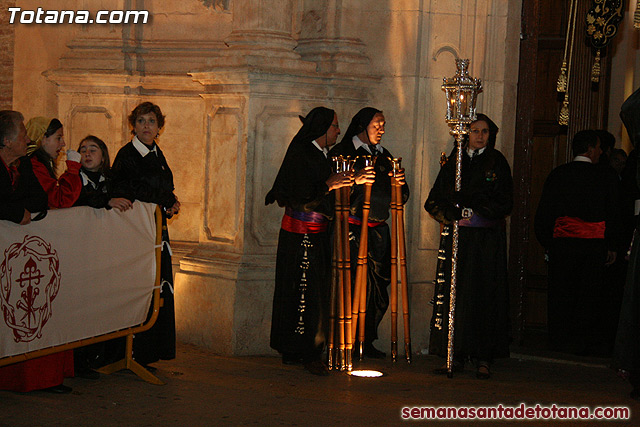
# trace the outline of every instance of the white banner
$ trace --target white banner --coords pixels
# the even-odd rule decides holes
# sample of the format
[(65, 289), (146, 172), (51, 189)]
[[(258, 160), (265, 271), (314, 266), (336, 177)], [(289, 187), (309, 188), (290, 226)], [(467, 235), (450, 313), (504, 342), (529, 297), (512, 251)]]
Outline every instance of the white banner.
[(0, 358), (14, 355), (88, 338), (140, 324), (145, 321), (151, 301), (156, 272), (155, 242), (156, 238), (155, 204), (135, 202), (133, 209), (123, 212), (85, 207), (51, 210), (43, 220), (21, 226), (7, 221), (0, 221)]

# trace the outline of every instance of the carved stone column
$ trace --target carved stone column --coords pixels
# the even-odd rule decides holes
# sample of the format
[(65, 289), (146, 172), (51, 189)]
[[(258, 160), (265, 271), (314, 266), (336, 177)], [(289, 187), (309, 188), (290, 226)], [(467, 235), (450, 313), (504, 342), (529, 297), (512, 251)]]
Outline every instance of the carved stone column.
[(339, 7), (342, 2), (337, 0), (329, 0), (325, 2), (319, 2), (312, 0), (304, 0), (305, 6), (302, 21), (302, 27), (297, 49), (303, 59), (317, 63), (319, 72), (332, 72), (358, 74), (367, 74), (368, 57), (364, 53), (365, 46), (359, 39), (342, 36), (342, 26), (344, 25), (343, 10)]
[(255, 55), (269, 56), (276, 53), (280, 56), (284, 56), (292, 58), (300, 58), (292, 51), (296, 46), (296, 42), (292, 36), (292, 26), (293, 22), (291, 18), (294, 14), (293, 0), (234, 0), (232, 4), (233, 22), (233, 31), (224, 41), (233, 49), (243, 49)]

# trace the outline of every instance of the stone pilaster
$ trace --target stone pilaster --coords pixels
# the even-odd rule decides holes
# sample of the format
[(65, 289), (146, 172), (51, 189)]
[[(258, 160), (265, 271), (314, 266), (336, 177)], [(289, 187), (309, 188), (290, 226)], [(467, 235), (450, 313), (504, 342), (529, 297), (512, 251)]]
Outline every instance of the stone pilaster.
[[(283, 210), (275, 205), (264, 206), (264, 197), (271, 186), (291, 138), (300, 127), (298, 116), (321, 104), (336, 110), (341, 118), (366, 105), (370, 89), (380, 80), (368, 74), (362, 42), (340, 37), (337, 31), (315, 35), (307, 28), (300, 2), (291, 0), (231, 0), (230, 12), (199, 9), (193, 4), (186, 5), (185, 17), (192, 9), (203, 13), (191, 15), (193, 31), (165, 38), (172, 29), (164, 20), (164, 13), (175, 21), (183, 18), (158, 2), (144, 2), (154, 13), (154, 27), (90, 28), (91, 34), (80, 33), (61, 58), (60, 67), (46, 72), (46, 77), (57, 86), (59, 111), (70, 146), (75, 146), (88, 130), (106, 140), (112, 155), (131, 138), (126, 117), (136, 104), (147, 99), (160, 105), (168, 119), (158, 141), (174, 173), (177, 194), (182, 204), (182, 212), (168, 223), (175, 251), (176, 326), (179, 340), (204, 346), (222, 354), (263, 354), (271, 352), (269, 342), (277, 237)], [(229, 30), (206, 37), (205, 29), (218, 27)], [(299, 34), (304, 34), (302, 49), (298, 43)]]

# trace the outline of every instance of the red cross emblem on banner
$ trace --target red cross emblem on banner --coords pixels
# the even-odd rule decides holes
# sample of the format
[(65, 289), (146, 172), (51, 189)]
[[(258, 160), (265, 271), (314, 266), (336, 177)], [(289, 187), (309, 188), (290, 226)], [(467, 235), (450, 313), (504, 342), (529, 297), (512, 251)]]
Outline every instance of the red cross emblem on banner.
[(5, 324), (13, 330), (15, 342), (29, 342), (42, 336), (42, 329), (50, 318), (52, 314), (52, 303), (58, 293), (60, 286), (59, 260), (56, 251), (52, 249), (50, 245), (38, 236), (25, 236), (23, 242), (13, 244), (4, 251), (4, 255), (0, 268), (0, 306)]

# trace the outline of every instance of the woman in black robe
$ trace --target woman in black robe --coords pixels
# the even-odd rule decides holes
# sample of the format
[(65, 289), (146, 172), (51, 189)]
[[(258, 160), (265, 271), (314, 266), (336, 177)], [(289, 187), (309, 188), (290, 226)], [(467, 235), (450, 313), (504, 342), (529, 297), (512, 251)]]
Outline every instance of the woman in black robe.
[[(633, 387), (630, 397), (636, 400), (640, 400), (640, 224), (636, 224), (632, 242), (632, 246), (624, 289), (619, 321), (614, 350), (613, 367), (618, 369), (630, 382)], [(638, 158), (638, 144), (640, 140), (640, 89), (638, 89), (623, 103), (620, 115), (635, 148), (633, 152), (636, 157), (632, 159), (638, 166), (636, 173), (637, 186), (640, 187), (640, 162)]]
[[(369, 178), (366, 182), (372, 184), (368, 222), (367, 278), (364, 353), (367, 358), (383, 358), (387, 355), (375, 347), (372, 342), (378, 338), (377, 330), (388, 308), (389, 302), (388, 288), (391, 281), (391, 243), (390, 230), (387, 222), (390, 210), (393, 168), (392, 163), (393, 155), (380, 143), (385, 130), (385, 119), (382, 111), (366, 106), (354, 116), (341, 142), (332, 149), (329, 156), (342, 156), (357, 160), (354, 166), (357, 180), (365, 171), (362, 156), (374, 156), (375, 164), (364, 178)], [(351, 271), (356, 272), (361, 236), (361, 227), (365, 185), (354, 185), (351, 192), (349, 226)], [(402, 186), (402, 204), (406, 203), (409, 197), (409, 188), (405, 181), (404, 168), (395, 175)], [(354, 291), (356, 274), (351, 274), (352, 293)], [(357, 355), (360, 346), (354, 345)]]
[[(477, 361), (477, 377), (484, 380), (490, 377), (490, 365), (494, 358), (508, 357), (509, 332), (508, 311), (507, 256), (505, 217), (510, 214), (512, 207), (512, 180), (510, 168), (504, 156), (494, 148), (498, 128), (493, 121), (483, 114), (477, 114), (477, 120), (470, 125), (470, 136), (463, 148), (461, 192), (455, 192), (455, 149), (443, 166), (425, 204), (425, 209), (439, 222), (443, 225), (434, 298), (434, 309), (431, 322), (430, 353), (443, 356), (447, 355), (449, 297), (450, 293), (452, 231), (452, 222), (460, 219), (454, 344), (454, 371), (461, 371), (467, 358), (471, 358)], [(463, 219), (463, 208), (472, 209), (472, 215), (467, 209)], [(447, 373), (445, 369), (438, 369), (437, 373)]]
[(351, 176), (347, 174), (332, 174), (330, 163), (326, 156), (328, 147), (334, 144), (340, 131), (335, 111), (322, 107), (316, 107), (305, 117), (300, 117), (303, 125), (290, 144), (272, 189), (267, 195), (265, 201), (266, 206), (277, 200), (278, 205), (286, 208), (278, 240), (275, 287), (270, 345), (282, 355), (283, 364), (303, 363), (312, 374), (327, 375), (329, 371), (320, 359), (327, 334), (331, 267), (331, 250), (329, 240), (328, 223), (333, 213), (333, 203), (329, 191), (351, 184)]
[(149, 102), (144, 102), (136, 107), (128, 117), (134, 138), (118, 151), (112, 167), (112, 197), (122, 197), (131, 201), (138, 200), (159, 205), (162, 210), (161, 296), (164, 301), (155, 324), (148, 331), (136, 334), (133, 344), (133, 352), (135, 360), (144, 365), (161, 360), (175, 359), (175, 324), (172, 269), (167, 220), (179, 212), (180, 204), (174, 193), (173, 175), (161, 150), (155, 141), (164, 124), (164, 117), (159, 107)]

